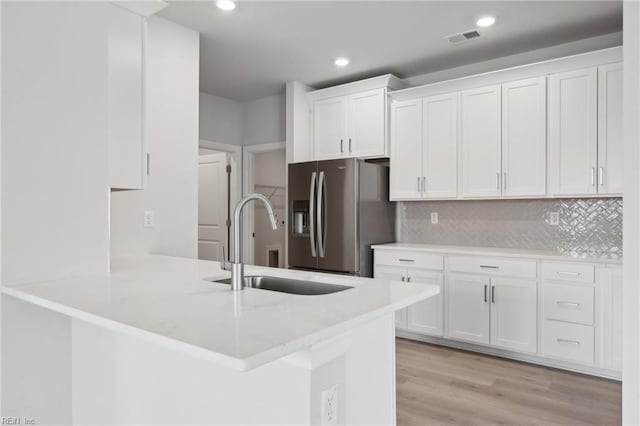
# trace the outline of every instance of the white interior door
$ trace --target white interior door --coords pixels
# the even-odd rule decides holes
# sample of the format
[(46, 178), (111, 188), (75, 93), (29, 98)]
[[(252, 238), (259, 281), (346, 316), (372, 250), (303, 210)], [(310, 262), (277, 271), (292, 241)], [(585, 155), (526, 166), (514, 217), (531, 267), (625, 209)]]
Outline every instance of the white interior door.
[(462, 196), (470, 198), (481, 197), (495, 197), (501, 194), (500, 186), (501, 176), (501, 89), (500, 84), (461, 92), (461, 139), (462, 161)]
[(228, 185), (226, 169), (228, 162), (228, 156), (225, 152), (216, 154), (204, 155), (199, 157), (198, 171), (199, 175), (199, 184), (198, 191), (199, 195), (198, 216), (198, 259), (221, 261), (221, 247), (225, 246), (228, 252), (226, 220), (227, 216)]

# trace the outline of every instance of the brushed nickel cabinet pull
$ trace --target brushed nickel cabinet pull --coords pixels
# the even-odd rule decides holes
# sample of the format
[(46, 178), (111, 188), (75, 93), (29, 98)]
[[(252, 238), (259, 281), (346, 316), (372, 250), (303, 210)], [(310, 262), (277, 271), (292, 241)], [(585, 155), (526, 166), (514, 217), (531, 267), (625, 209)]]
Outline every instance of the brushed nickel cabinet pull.
[(595, 177), (596, 171), (595, 167), (593, 168), (591, 168), (591, 176), (590, 174), (591, 185), (594, 186), (596, 185), (596, 181)]
[(604, 169), (603, 167), (599, 167), (598, 174), (599, 184), (600, 186), (604, 185)]
[(500, 190), (500, 173), (498, 172), (496, 172), (496, 189)]
[(563, 343), (575, 345), (580, 345), (580, 342), (578, 341), (567, 339), (562, 338), (558, 338), (556, 339), (558, 343)]
[(411, 277), (407, 277), (407, 282), (411, 283), (409, 282), (411, 282)]
[(491, 295), (492, 303), (495, 303), (495, 286), (492, 286), (491, 291)]
[(566, 306), (576, 307), (580, 307), (581, 306), (580, 303), (575, 302), (563, 301), (556, 301), (557, 305)]
[(405, 276), (402, 276), (401, 281), (404, 282), (405, 282)]
[(341, 154), (345, 153), (344, 152), (344, 146), (343, 148), (344, 143), (343, 139), (340, 140), (340, 144)]
[(484, 287), (484, 302), (487, 303), (488, 299), (487, 300), (487, 295), (488, 285), (485, 284)]
[(352, 138), (350, 138), (348, 139), (348, 143), (349, 153), (353, 152), (352, 151)]
[(485, 269), (499, 269), (499, 266), (487, 265), (480, 265), (480, 268)]
[(503, 172), (503, 189), (507, 190), (507, 172)]
[(399, 258), (398, 261), (403, 262), (408, 262), (412, 263), (416, 260), (412, 259), (409, 259)]

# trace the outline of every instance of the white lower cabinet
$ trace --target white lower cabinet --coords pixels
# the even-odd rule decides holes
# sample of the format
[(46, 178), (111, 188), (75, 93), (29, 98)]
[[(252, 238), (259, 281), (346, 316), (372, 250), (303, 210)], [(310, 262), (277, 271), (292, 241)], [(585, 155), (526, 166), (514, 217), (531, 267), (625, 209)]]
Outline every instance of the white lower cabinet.
[(406, 283), (422, 283), (440, 286), (441, 291), (439, 295), (396, 312), (396, 328), (403, 337), (415, 338), (419, 336), (443, 338), (434, 341), (442, 344), (450, 340), (452, 345), (480, 350), (494, 348), (511, 357), (598, 374), (619, 376), (622, 368), (622, 267), (618, 265), (549, 260), (483, 256), (480, 250), (477, 255), (457, 255), (424, 251), (375, 248), (375, 277)]
[[(428, 335), (442, 337), (444, 333), (444, 314), (443, 297), (444, 276), (442, 270), (442, 256), (416, 256), (414, 252), (400, 256), (376, 256), (376, 261), (381, 260), (391, 264), (398, 262), (414, 263), (420, 261), (419, 265), (425, 269), (411, 267), (401, 267), (376, 264), (375, 269), (375, 278), (404, 282), (405, 283), (437, 285), (440, 289), (440, 294), (396, 312), (395, 317), (396, 329), (407, 330)], [(427, 269), (430, 267), (436, 268), (432, 270)]]
[(533, 353), (537, 352), (537, 282), (529, 280), (491, 277), (491, 345), (506, 349)]
[(429, 284), (438, 286), (440, 289), (440, 293), (434, 297), (418, 303), (407, 308), (407, 330), (435, 336), (443, 336), (444, 315), (443, 296), (443, 292), (444, 276), (442, 272), (435, 272), (423, 271), (415, 269), (408, 269), (407, 274), (408, 282), (419, 284)]
[(490, 280), (488, 276), (484, 276), (468, 274), (450, 273), (447, 282), (448, 337), (469, 342), (490, 344), (490, 326), (489, 317), (490, 313), (489, 296), (489, 290)]
[(448, 313), (448, 338), (489, 345), (511, 350), (535, 353), (537, 348), (537, 281), (469, 274), (450, 273), (447, 283)]

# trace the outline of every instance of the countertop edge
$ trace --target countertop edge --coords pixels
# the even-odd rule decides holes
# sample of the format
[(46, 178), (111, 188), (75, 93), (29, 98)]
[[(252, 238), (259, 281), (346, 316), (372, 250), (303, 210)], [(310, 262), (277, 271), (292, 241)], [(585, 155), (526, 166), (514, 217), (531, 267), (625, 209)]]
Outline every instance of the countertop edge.
[(524, 253), (511, 252), (508, 250), (520, 250), (514, 249), (483, 247), (472, 247), (438, 246), (414, 244), (410, 243), (405, 244), (401, 243), (389, 243), (387, 244), (377, 244), (371, 246), (373, 250), (412, 251), (447, 254), (457, 254), (475, 256), (488, 256), (533, 259), (572, 262), (592, 263), (623, 266), (623, 259), (589, 258), (583, 258), (550, 253), (537, 253), (534, 249), (530, 253), (522, 252)]
[(4, 294), (34, 305), (110, 330), (123, 333), (158, 345), (168, 349), (173, 350), (241, 372), (249, 371), (292, 354), (321, 341), (337, 336), (363, 324), (433, 296), (440, 292), (438, 286), (428, 285), (409, 284), (423, 291), (401, 301), (387, 305), (302, 337), (255, 354), (245, 358), (236, 358), (202, 347), (156, 333), (144, 329), (65, 305), (20, 291), (17, 287), (2, 286), (0, 291)]

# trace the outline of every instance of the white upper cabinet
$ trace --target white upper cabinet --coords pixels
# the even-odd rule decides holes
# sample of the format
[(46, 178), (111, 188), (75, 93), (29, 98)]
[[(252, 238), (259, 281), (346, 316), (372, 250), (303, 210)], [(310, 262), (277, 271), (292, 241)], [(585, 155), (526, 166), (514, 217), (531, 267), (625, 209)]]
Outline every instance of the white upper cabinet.
[(343, 96), (314, 102), (314, 140), (317, 160), (322, 160), (339, 158), (345, 155), (346, 149), (348, 149), (347, 120), (348, 104), (349, 100), (347, 96)]
[(143, 18), (126, 10), (114, 6), (109, 9), (108, 44), (107, 52), (108, 58), (108, 162), (108, 180), (110, 188), (125, 189), (141, 189), (143, 185), (145, 156), (143, 138)]
[(591, 195), (597, 193), (597, 71), (596, 67), (582, 70), (550, 75), (549, 104), (549, 179), (550, 195), (559, 196)]
[(422, 195), (422, 106), (422, 100), (418, 100), (395, 102), (391, 108), (391, 138), (393, 142), (391, 146), (390, 171), (390, 200), (420, 199)]
[(422, 157), (423, 198), (453, 198), (457, 197), (458, 153), (458, 93), (431, 97), (423, 99), (423, 142)]
[(546, 77), (541, 77), (502, 84), (502, 196), (544, 196), (546, 192)]
[(501, 85), (496, 85), (461, 92), (461, 142), (462, 164), (462, 197), (474, 198), (479, 197), (495, 197), (500, 195), (501, 184)]
[(623, 174), (623, 128), (622, 124), (623, 110), (623, 91), (622, 64), (618, 63), (599, 67), (598, 72), (598, 193), (603, 194), (614, 194), (621, 195), (623, 190), (622, 186)]
[(349, 96), (348, 127), (348, 142), (345, 148), (348, 156), (359, 157), (372, 157), (385, 155), (386, 151), (386, 90), (383, 88), (373, 90)]

